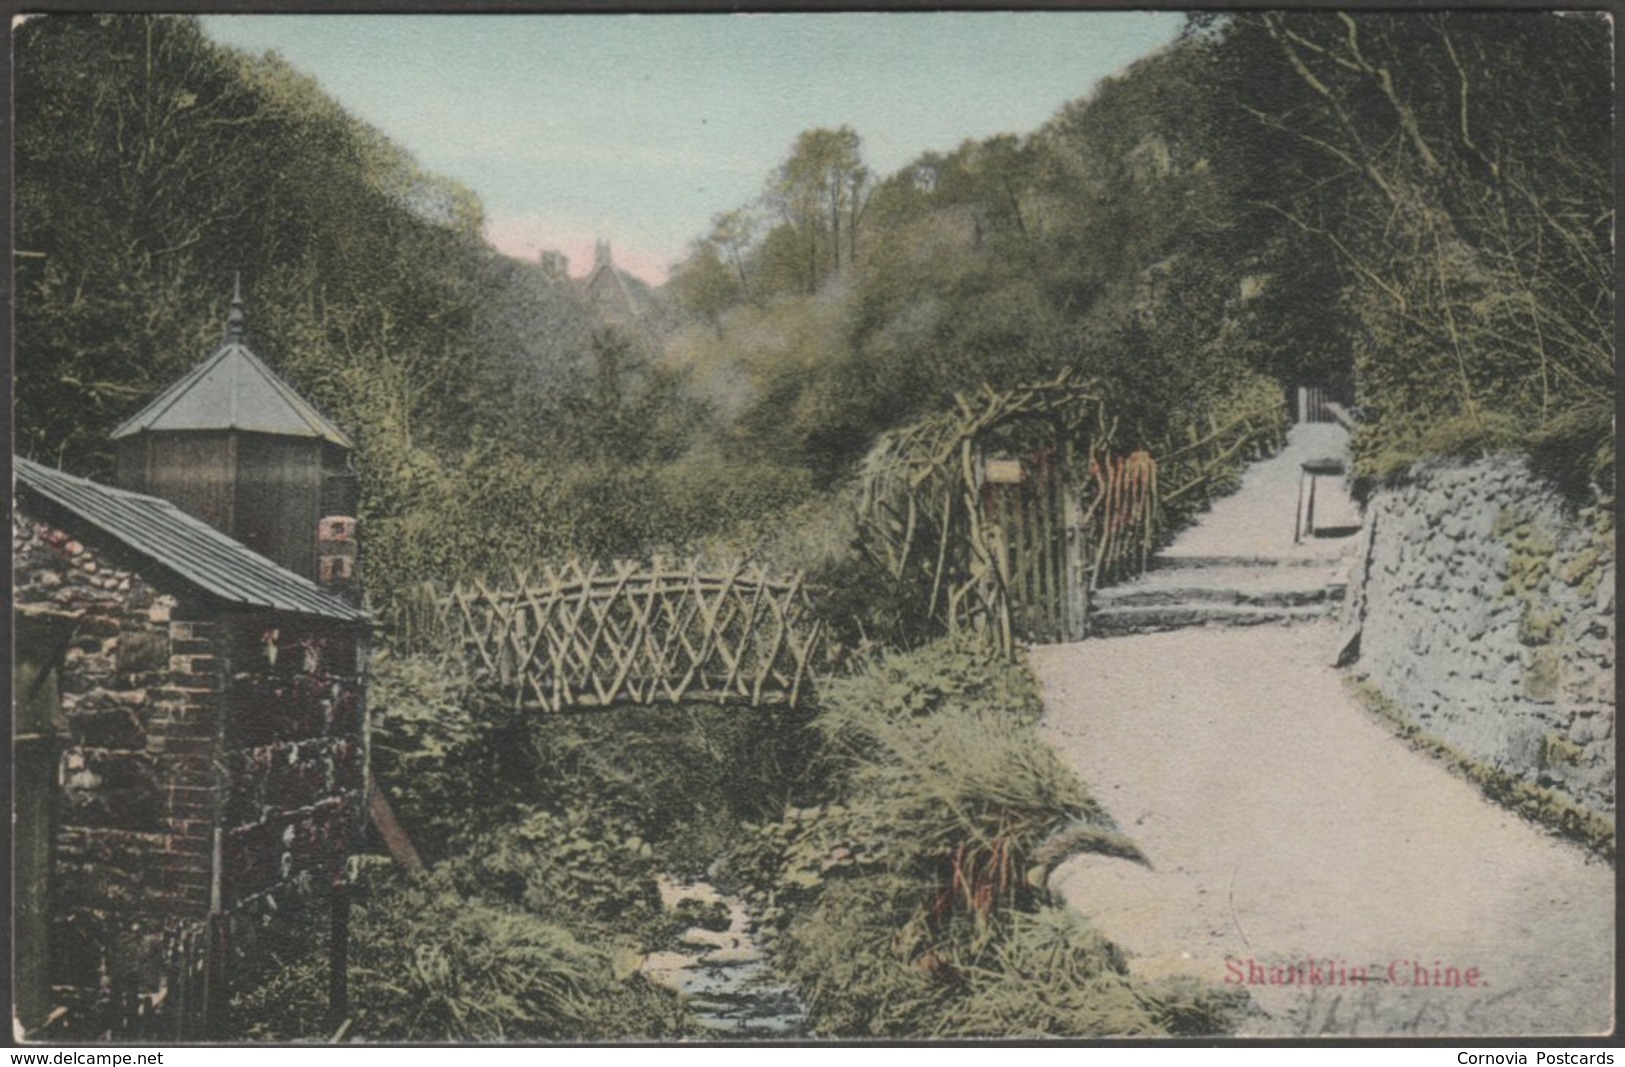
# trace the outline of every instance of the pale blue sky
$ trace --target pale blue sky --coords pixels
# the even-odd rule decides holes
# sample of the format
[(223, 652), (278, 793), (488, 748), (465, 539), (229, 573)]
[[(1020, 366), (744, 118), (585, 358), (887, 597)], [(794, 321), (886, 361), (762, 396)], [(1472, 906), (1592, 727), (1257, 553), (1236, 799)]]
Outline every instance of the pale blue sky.
[(542, 247), (569, 253), (574, 274), (589, 266), (594, 237), (612, 240), (617, 262), (655, 282), (718, 213), (751, 201), (804, 128), (849, 124), (862, 136), (871, 168), (888, 174), (927, 150), (949, 150), (965, 139), (1035, 129), (1067, 101), (1086, 94), (1097, 80), (1173, 39), (1183, 20), (1176, 13), (981, 12), (761, 15), (210, 16), (202, 20), (211, 37), (256, 53), (274, 48), (354, 113), (406, 148), (428, 169), (468, 185), (486, 205), (488, 239), (507, 253), (532, 259)]

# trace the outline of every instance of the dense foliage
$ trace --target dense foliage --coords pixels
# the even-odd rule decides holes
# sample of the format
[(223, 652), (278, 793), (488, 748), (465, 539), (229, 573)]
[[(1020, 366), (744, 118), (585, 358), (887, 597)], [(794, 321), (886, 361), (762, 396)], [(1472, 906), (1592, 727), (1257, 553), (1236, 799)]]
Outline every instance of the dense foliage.
[[(691, 1033), (676, 997), (638, 975), (636, 946), (595, 937), (578, 925), (552, 922), (521, 906), (465, 893), (444, 871), (413, 881), (375, 865), (361, 883), (365, 891), (352, 911), (349, 978), (355, 1011), (343, 1032), (348, 1039), (420, 1043), (624, 1039), (629, 1035), (674, 1039)], [(325, 932), (315, 927), (295, 943), (305, 950), (271, 968), (256, 982), (242, 983), (233, 1006), (242, 1039), (285, 1041), (323, 1038), (327, 1028)]]
[[(1395, 473), (1421, 454), (1569, 443), (1585, 473), (1611, 480), (1613, 344), (1611, 31), (1600, 14), (1439, 13), (1374, 15), (1282, 13), (1227, 17), (1195, 34), (1188, 46), (1208, 56), (1217, 82), (1225, 87), (1229, 150), (1216, 157), (1255, 216), (1273, 216), (1300, 265), (1315, 255), (1340, 273), (1333, 323), (1350, 355), (1365, 427), (1355, 442), (1357, 464), (1368, 477)], [(1299, 314), (1304, 305), (1295, 301), (1280, 317)]]
[[(732, 450), (805, 466), (822, 485), (835, 481), (884, 428), (951, 405), (953, 394), (989, 383), (1000, 389), (1051, 378), (1066, 368), (1102, 382), (1123, 449), (1166, 450), (1231, 411), (1239, 379), (1309, 370), (1296, 350), (1257, 319), (1245, 278), (1260, 272), (1261, 236), (1241, 224), (1241, 208), (1212, 164), (1217, 147), (1205, 133), (1210, 97), (1199, 53), (1184, 47), (1143, 61), (1028, 136), (1002, 136), (934, 154), (847, 196), (851, 242), (838, 269), (830, 263), (815, 286), (785, 283), (774, 266), (777, 247), (802, 231), (770, 212), (779, 183), (770, 183), (752, 231), (731, 212), (676, 271), (669, 289), (695, 319), (670, 347), (695, 370), (699, 388), (729, 396), (721, 436)], [(803, 137), (782, 170), (799, 170), (809, 139)]]
[[(1317, 381), (1358, 402), (1363, 421), (1355, 456), (1364, 477), (1392, 474), (1427, 452), (1563, 446), (1601, 484), (1611, 480), (1612, 302), (1609, 25), (1601, 17), (1516, 14), (1296, 14), (1195, 16), (1182, 39), (1066, 106), (1043, 128), (927, 154), (890, 177), (846, 181), (842, 212), (820, 217), (821, 248), (832, 249), (836, 220), (847, 219), (845, 260), (824, 256), (816, 273), (785, 274), (782, 249), (806, 243), (807, 224), (783, 210), (785, 175), (806, 172), (838, 132), (802, 136), (758, 203), (724, 215), (675, 274), (669, 290), (695, 320), (674, 346), (716, 392), (731, 395), (727, 426), (735, 449), (806, 465), (822, 483), (834, 479), (880, 430), (985, 381), (1004, 386), (1074, 367), (1106, 383), (1127, 443), (1161, 453), (1191, 427), (1224, 415), (1224, 383), (1255, 372), (1284, 385)], [(818, 174), (861, 173), (861, 144), (842, 129), (843, 162)]]
[(846, 1037), (1082, 1036), (1224, 1032), (1239, 1000), (1196, 982), (1148, 983), (1130, 977), (1120, 952), (1045, 890), (1047, 871), (1071, 850), (1093, 849), (1133, 860), (1139, 855), (1033, 731), (1041, 706), (1029, 674), (978, 644), (943, 641), (909, 653), (888, 654), (826, 688), (818, 720), (826, 793), (818, 803), (789, 807), (781, 819), (761, 824), (733, 855), (729, 870), (750, 893), (765, 923), (780, 930), (775, 944), (781, 963), (808, 1000), (818, 1035)]
[(597, 322), (564, 282), (483, 244), (480, 205), (470, 193), (432, 175), (274, 56), (252, 57), (212, 44), (188, 18), (44, 16), (17, 30), (17, 450), (94, 476), (109, 474), (108, 430), (209, 350), (221, 327), (233, 272), (244, 274), (255, 348), (359, 439), (369, 585), (379, 602), (422, 578), (500, 574), (515, 562), (579, 551), (604, 558), (733, 541), (771, 514), (839, 482), (880, 431), (951, 403), (955, 391), (1038, 380), (1070, 367), (1107, 388), (1122, 447), (1164, 454), (1233, 412), (1239, 379), (1355, 387), (1365, 423), (1355, 448), (1364, 475), (1392, 474), (1422, 452), (1532, 445), (1552, 450), (1605, 490), (1611, 478), (1612, 305), (1609, 36), (1605, 19), (1534, 14), (1300, 15), (1196, 16), (1184, 38), (1062, 107), (1045, 126), (926, 154), (893, 175), (872, 172), (854, 128), (805, 130), (765, 181), (761, 199), (719, 216), (664, 289), (684, 325), (630, 336)]
[[(470, 684), (459, 664), (430, 656), (384, 655), (374, 663), (373, 771), (429, 869), (413, 879), (371, 859), (362, 863), (352, 937), (353, 1040), (608, 1040), (683, 1036), (693, 1030), (672, 992), (651, 985), (638, 969), (647, 953), (670, 948), (683, 929), (707, 917), (663, 911), (655, 875), (700, 876), (727, 850), (745, 820), (761, 821), (808, 800), (818, 779), (809, 766), (816, 740), (799, 711), (759, 712), (694, 705), (546, 717), (519, 713), (507, 702)], [(302, 931), (256, 945), (235, 1004), (239, 1036), (280, 1040), (320, 1038), (326, 1021), (325, 924), (317, 916)]]
[(578, 552), (598, 557), (635, 556), (701, 536), (794, 499), (806, 481), (747, 461), (726, 468), (692, 449), (702, 404), (691, 398), (648, 341), (597, 322), (567, 281), (494, 252), (483, 240), (480, 204), (468, 191), (420, 170), (403, 150), (338, 107), (315, 83), (272, 55), (253, 57), (210, 43), (193, 20), (174, 16), (52, 16), (27, 20), (16, 35), (16, 446), (19, 453), (98, 478), (112, 475), (109, 431), (210, 351), (220, 338), (236, 273), (243, 278), (252, 348), (358, 440), (368, 588), (379, 604), (423, 578), (501, 574), (516, 563)]

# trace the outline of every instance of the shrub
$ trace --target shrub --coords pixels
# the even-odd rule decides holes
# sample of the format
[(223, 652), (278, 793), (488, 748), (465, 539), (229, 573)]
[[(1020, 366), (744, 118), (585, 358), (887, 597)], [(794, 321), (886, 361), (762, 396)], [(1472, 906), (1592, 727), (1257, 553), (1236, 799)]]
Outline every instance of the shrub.
[(809, 713), (800, 710), (686, 704), (676, 706), (632, 707), (532, 718), (527, 735), (534, 805), (565, 812), (574, 804), (588, 804), (611, 823), (634, 826), (644, 840), (652, 843), (663, 864), (677, 874), (699, 874), (724, 850), (740, 819), (760, 819), (779, 810), (806, 788), (806, 766), (815, 737), (804, 726)]
[(1009, 933), (999, 944), (989, 968), (972, 973), (983, 980), (977, 994), (956, 1005), (940, 1034), (946, 1036), (1066, 1037), (1120, 1035), (1209, 1035), (1225, 1032), (1246, 995), (1186, 978), (1150, 983), (1130, 979), (1122, 953), (1079, 916), (1066, 908), (1044, 907), (1035, 912), (1011, 915)]
[(954, 992), (920, 964), (905, 934), (928, 887), (882, 872), (829, 882), (775, 946), (779, 966), (791, 977), (806, 1006), (818, 1036), (921, 1038), (930, 1035), (934, 1022), (947, 1011)]
[[(601, 1040), (680, 1037), (689, 1031), (676, 996), (647, 982), (636, 970), (636, 956), (611, 943), (583, 941), (564, 926), (542, 921), (522, 909), (462, 895), (443, 871), (413, 882), (378, 871), (371, 894), (352, 910), (350, 996), (353, 1007), (352, 1041), (470, 1041)], [(313, 951), (236, 998), (238, 1015), (256, 1020), (244, 1036), (260, 1041), (322, 1038), (327, 975), (324, 939), (314, 938)]]
[(374, 656), (369, 700), (372, 716), (372, 772), (421, 852), (431, 861), (450, 855), (457, 837), (493, 827), (518, 814), (533, 779), (524, 738), (524, 725), (510, 706), (477, 690), (461, 660), (428, 654), (399, 655), (383, 650)]
[(643, 839), (632, 820), (604, 813), (580, 801), (569, 805), (561, 815), (533, 809), (520, 820), (472, 840), (468, 851), (447, 864), (452, 884), (464, 894), (519, 905), (540, 917), (583, 924), (615, 924), (624, 929), (658, 916), (660, 902), (654, 878), (656, 865), (651, 844)]

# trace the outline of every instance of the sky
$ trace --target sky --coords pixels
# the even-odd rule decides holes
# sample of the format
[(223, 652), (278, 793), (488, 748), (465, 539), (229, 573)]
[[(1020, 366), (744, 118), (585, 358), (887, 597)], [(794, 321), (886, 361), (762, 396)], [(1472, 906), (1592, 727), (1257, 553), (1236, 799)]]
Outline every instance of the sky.
[(1183, 17), (1171, 12), (894, 12), (888, 13), (661, 15), (242, 15), (205, 17), (202, 25), (215, 40), (256, 53), (272, 50), (313, 78), (349, 111), (409, 150), (422, 166), (473, 189), (485, 207), (487, 240), (506, 254), (533, 260), (543, 248), (564, 251), (576, 276), (591, 268), (595, 240), (610, 240), (616, 264), (655, 284), (709, 228), (713, 216), (752, 202), (803, 129), (849, 125), (861, 135), (870, 169), (888, 175), (928, 150), (950, 150), (969, 138), (1031, 131), (1102, 78), (1174, 39)]

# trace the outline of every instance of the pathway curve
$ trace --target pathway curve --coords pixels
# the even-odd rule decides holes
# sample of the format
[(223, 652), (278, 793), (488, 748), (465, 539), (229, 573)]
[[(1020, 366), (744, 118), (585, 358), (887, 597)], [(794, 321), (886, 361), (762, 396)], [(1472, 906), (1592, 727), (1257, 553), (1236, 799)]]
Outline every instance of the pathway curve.
[[(1598, 1033), (1612, 1028), (1614, 870), (1509, 813), (1399, 740), (1357, 703), (1330, 662), (1337, 636), (1336, 620), (1318, 616), (1252, 626), (1190, 628), (1037, 648), (1030, 653), (1047, 709), (1041, 732), (1147, 855), (1152, 868), (1095, 854), (1075, 857), (1056, 870), (1050, 882), (1067, 901), (1131, 954), (1131, 968), (1147, 976), (1187, 974), (1246, 986), (1256, 1007), (1241, 1031), (1269, 1035), (1489, 1035)], [(1349, 542), (1290, 543), (1300, 455), (1323, 446), (1296, 433), (1291, 450), (1250, 470), (1242, 488), (1170, 550), (1172, 556), (1298, 558), (1315, 554), (1334, 564)]]

